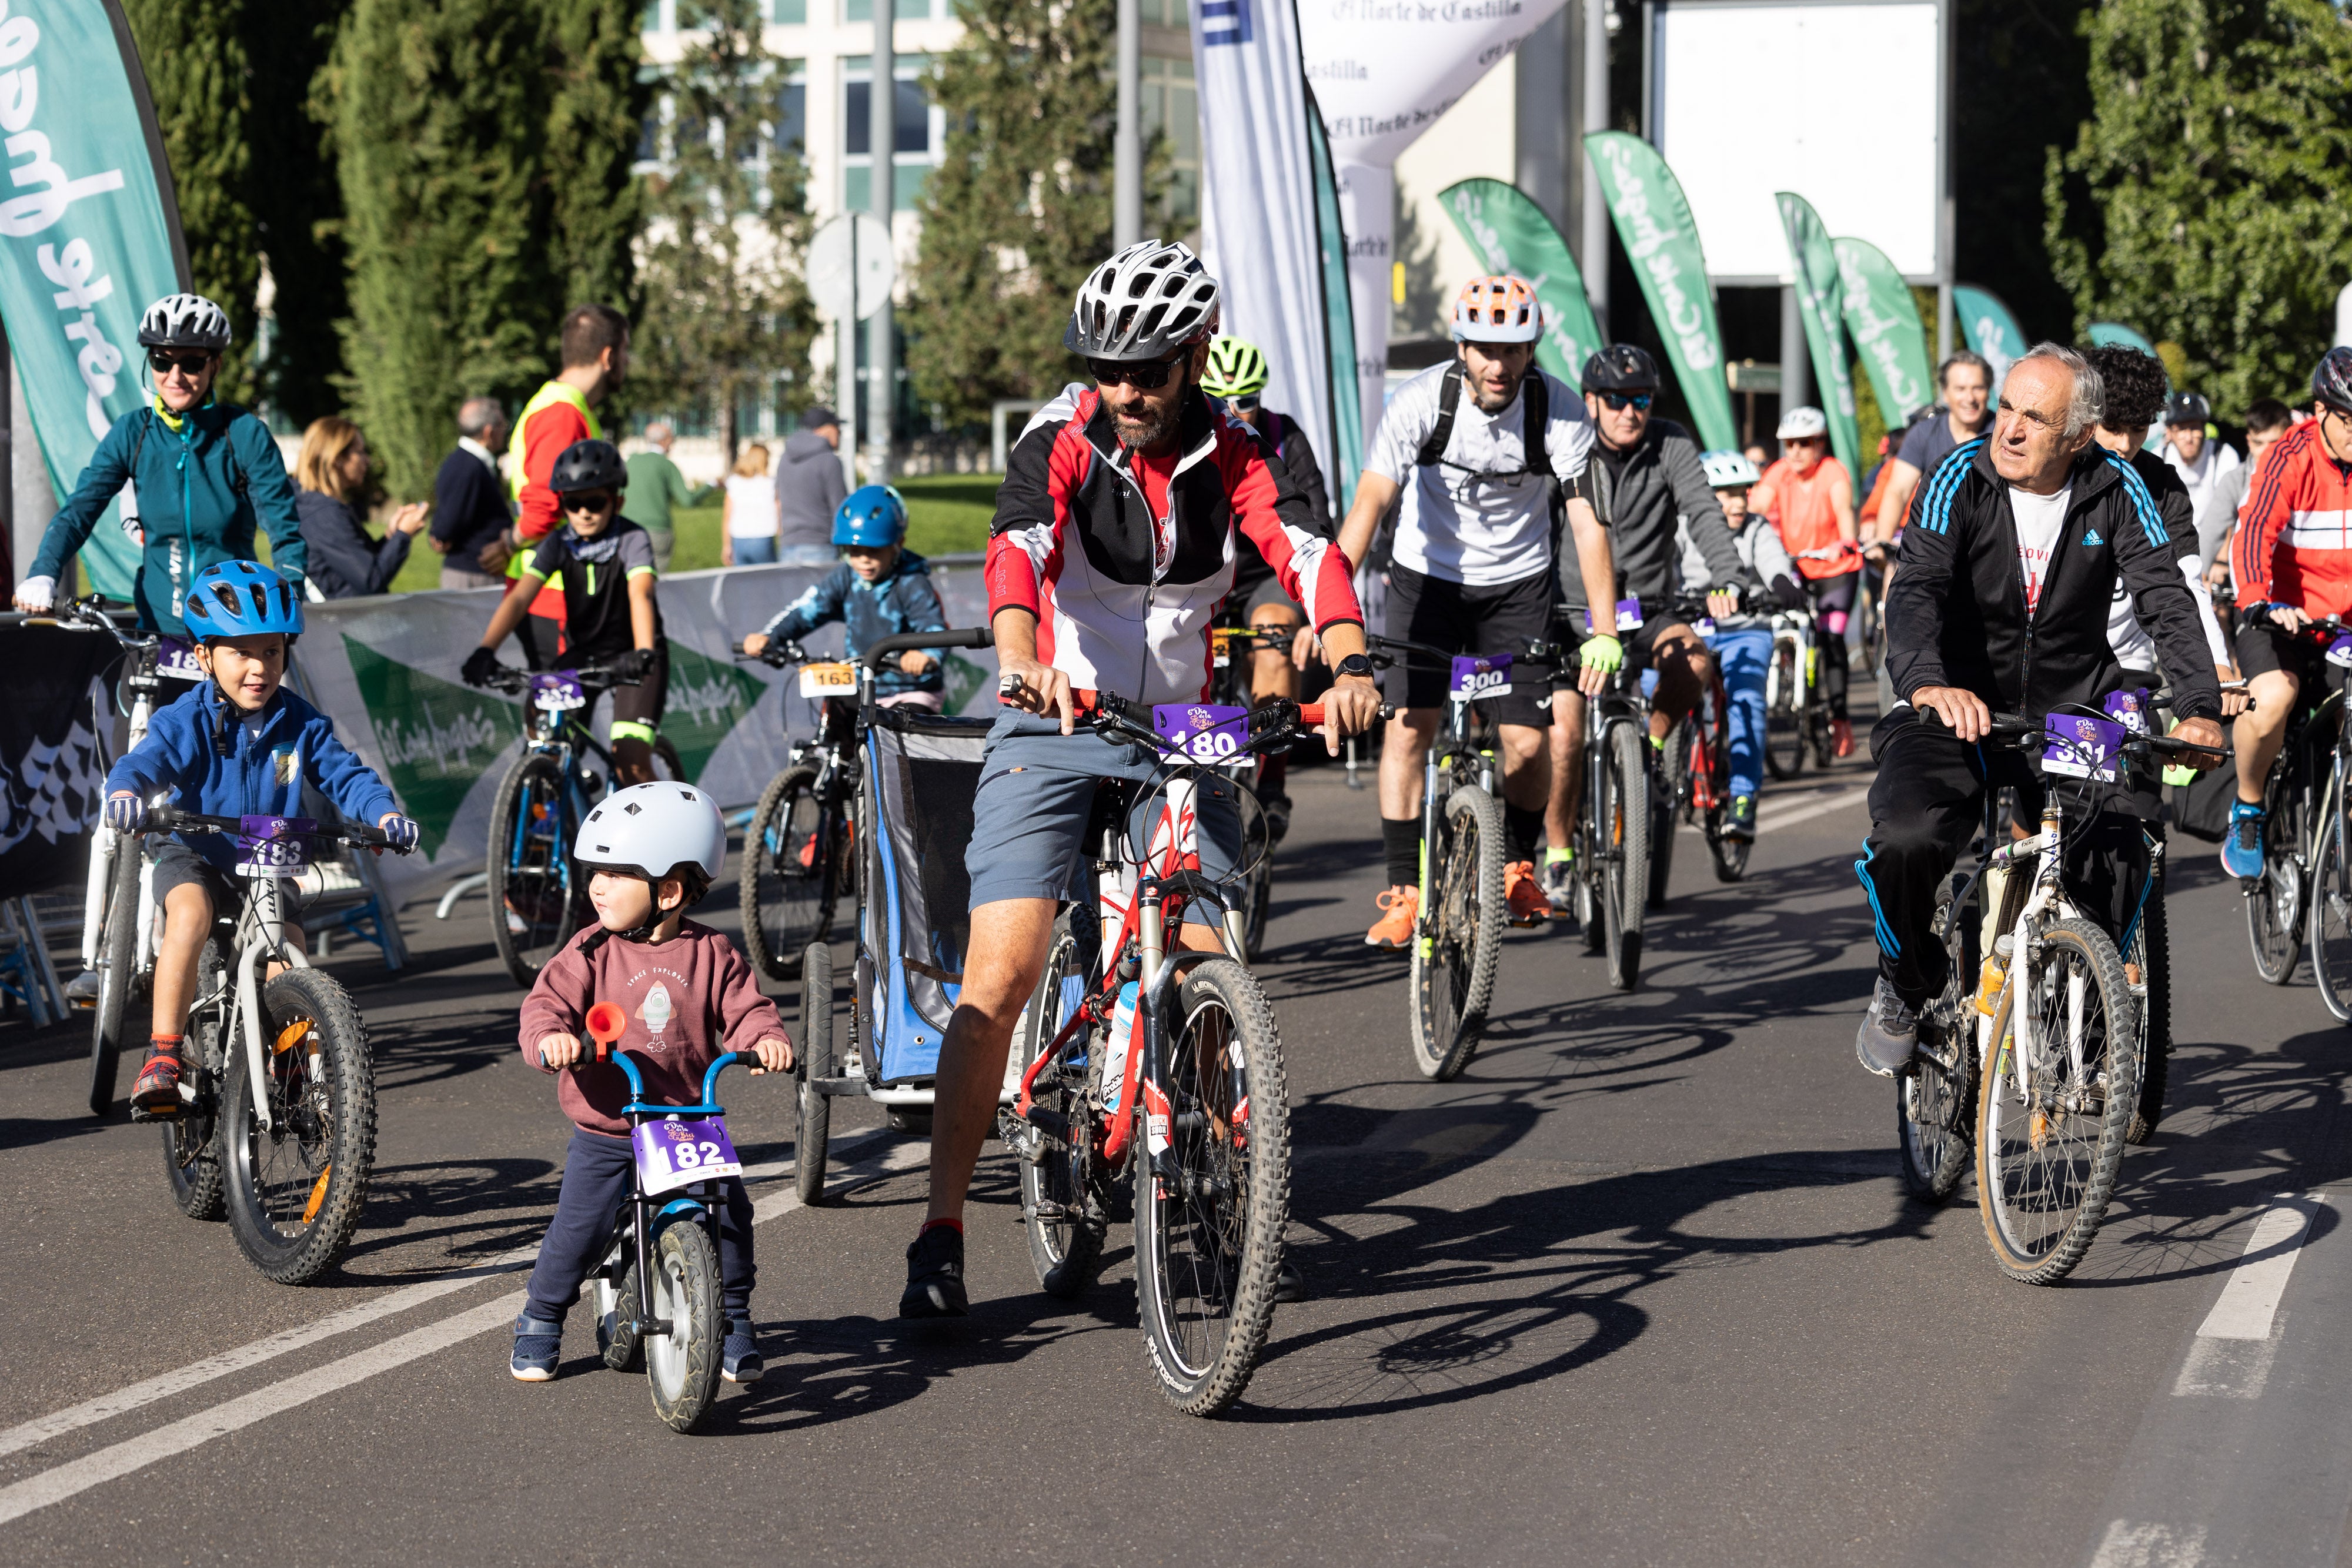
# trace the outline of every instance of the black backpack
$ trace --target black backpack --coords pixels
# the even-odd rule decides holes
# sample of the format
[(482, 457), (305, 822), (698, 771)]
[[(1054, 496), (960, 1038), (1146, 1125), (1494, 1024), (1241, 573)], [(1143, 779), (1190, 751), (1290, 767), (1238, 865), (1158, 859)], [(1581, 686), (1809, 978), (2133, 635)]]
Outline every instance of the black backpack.
[[(1541, 475), (1549, 483), (1555, 506), (1559, 500), (1559, 484), (1549, 469), (1547, 442), (1549, 413), (1548, 384), (1540, 368), (1531, 363), (1522, 381), (1524, 455), (1520, 470), (1497, 474), (1475, 473), (1475, 477), (1496, 481), (1514, 480), (1533, 474)], [(1442, 457), (1454, 424), (1465, 369), (1458, 359), (1447, 367), (1442, 384), (1438, 419), (1416, 454), (1417, 466), (1461, 466), (1444, 463)]]

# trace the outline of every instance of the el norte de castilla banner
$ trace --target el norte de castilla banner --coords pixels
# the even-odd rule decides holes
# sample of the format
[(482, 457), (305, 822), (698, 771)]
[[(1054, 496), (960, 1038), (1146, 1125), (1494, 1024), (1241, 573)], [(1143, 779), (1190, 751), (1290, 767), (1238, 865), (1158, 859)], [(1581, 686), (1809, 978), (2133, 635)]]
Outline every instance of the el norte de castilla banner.
[[(0, 145), (6, 156), (10, 181), (0, 204), (0, 313), (52, 489), (60, 497), (70, 489), (111, 424), (144, 400), (137, 326), (148, 302), (191, 287), (190, 272), (167, 162), (142, 70), (119, 0), (0, 0)], [(97, 591), (128, 601), (141, 554), (121, 528), (119, 499), (90, 536), (80, 558)]]

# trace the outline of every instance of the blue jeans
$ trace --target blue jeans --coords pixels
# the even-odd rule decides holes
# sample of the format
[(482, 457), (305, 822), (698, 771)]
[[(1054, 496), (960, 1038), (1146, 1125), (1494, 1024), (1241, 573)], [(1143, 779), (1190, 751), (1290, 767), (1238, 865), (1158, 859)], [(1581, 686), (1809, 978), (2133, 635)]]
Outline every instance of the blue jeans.
[(774, 536), (738, 536), (731, 538), (733, 563), (738, 566), (773, 564), (777, 561), (777, 542)]
[(1761, 750), (1765, 728), (1765, 685), (1772, 648), (1771, 632), (1766, 628), (1719, 631), (1705, 640), (1718, 661), (1728, 700), (1728, 789), (1733, 795), (1759, 793), (1761, 781)]

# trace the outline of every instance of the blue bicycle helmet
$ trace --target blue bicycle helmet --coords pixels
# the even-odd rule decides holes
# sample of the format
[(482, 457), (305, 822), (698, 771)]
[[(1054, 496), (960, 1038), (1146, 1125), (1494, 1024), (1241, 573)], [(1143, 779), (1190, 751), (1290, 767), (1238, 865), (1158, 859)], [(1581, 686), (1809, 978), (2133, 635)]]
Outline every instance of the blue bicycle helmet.
[(276, 572), (251, 560), (221, 561), (199, 572), (185, 600), (184, 619), (189, 631), (199, 640), (230, 639), (272, 632), (298, 637), (304, 628), (300, 591)]
[(904, 500), (894, 487), (869, 484), (850, 494), (836, 511), (832, 537), (834, 545), (877, 549), (903, 544), (908, 518)]

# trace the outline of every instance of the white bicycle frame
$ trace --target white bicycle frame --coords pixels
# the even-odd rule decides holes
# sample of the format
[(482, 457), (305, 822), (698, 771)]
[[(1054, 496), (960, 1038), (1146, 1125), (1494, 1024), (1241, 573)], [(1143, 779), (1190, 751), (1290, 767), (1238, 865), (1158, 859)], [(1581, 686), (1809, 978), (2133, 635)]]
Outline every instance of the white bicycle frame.
[[(2011, 1021), (2017, 1040), (2016, 1060), (2021, 1100), (2032, 1101), (2036, 1020), (2031, 1002), (2036, 991), (2034, 929), (2047, 917), (2074, 918), (2080, 913), (2064, 894), (2062, 880), (2063, 848), (2062, 810), (2053, 796), (2045, 801), (2041, 833), (1995, 849), (1986, 859), (1987, 868), (2040, 856), (2033, 887), (2009, 935), (2011, 958), (2003, 985), (2011, 998)], [(2069, 976), (2068, 1009), (2069, 1052), (2075, 1082), (2083, 1082), (2082, 1022), (2089, 977), (2078, 972)], [(1991, 1020), (1979, 1014), (1979, 1063), (1989, 1071), (1993, 1045)]]
[(1768, 663), (1765, 699), (1767, 715), (1777, 710), (1781, 694), (1779, 690), (1780, 669), (1778, 651), (1784, 642), (1795, 651), (1794, 664), (1799, 688), (1787, 711), (1797, 715), (1804, 711), (1803, 694), (1814, 685), (1815, 678), (1809, 668), (1812, 658), (1812, 624), (1810, 617), (1782, 612), (1771, 616), (1773, 652)]

